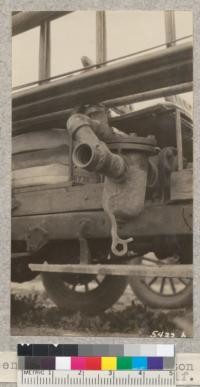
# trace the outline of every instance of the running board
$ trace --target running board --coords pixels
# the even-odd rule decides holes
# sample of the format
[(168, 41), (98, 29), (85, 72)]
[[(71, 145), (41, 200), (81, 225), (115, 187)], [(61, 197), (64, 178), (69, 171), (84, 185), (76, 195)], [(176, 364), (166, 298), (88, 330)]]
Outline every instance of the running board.
[(159, 277), (180, 278), (193, 278), (193, 265), (169, 265), (161, 264), (156, 266), (144, 265), (118, 265), (114, 264), (106, 265), (97, 264), (89, 265), (69, 264), (65, 265), (51, 264), (46, 263), (42, 264), (28, 264), (31, 271), (41, 272), (62, 273), (90, 274), (101, 275), (131, 276), (149, 277), (153, 277), (157, 276)]

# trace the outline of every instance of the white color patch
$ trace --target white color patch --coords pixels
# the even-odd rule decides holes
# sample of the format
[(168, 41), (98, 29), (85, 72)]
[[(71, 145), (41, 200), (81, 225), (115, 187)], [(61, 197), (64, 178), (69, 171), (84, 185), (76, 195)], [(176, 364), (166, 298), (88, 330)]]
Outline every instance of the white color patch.
[(167, 345), (163, 344), (158, 344), (156, 348), (157, 350), (156, 356), (157, 354), (157, 356), (170, 357), (174, 357), (174, 345), (166, 344)]
[(71, 368), (71, 358), (69, 357), (56, 357), (56, 370), (70, 370)]

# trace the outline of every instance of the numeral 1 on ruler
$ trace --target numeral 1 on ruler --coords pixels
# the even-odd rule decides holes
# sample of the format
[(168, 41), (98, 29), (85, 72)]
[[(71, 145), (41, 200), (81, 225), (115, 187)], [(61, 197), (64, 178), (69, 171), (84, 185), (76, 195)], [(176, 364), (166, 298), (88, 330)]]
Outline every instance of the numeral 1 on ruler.
[(119, 387), (132, 386), (149, 387), (147, 386), (156, 387), (176, 387), (176, 382), (175, 371), (110, 371), (50, 371), (18, 370), (18, 387), (27, 387), (44, 385), (52, 387), (53, 386), (68, 386), (72, 387), (79, 386), (83, 387), (94, 386), (106, 386)]

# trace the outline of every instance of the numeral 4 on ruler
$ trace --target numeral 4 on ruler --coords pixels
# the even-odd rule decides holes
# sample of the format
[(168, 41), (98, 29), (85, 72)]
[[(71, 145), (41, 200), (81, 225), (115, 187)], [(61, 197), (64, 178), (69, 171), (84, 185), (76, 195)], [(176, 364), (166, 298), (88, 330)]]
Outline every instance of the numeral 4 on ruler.
[(18, 370), (18, 387), (28, 387), (44, 385), (52, 387), (57, 386), (68, 386), (72, 387), (79, 386), (83, 387), (94, 386), (106, 386), (119, 387), (132, 386), (149, 387), (147, 386), (156, 387), (176, 387), (176, 382), (175, 371), (112, 371), (50, 371)]

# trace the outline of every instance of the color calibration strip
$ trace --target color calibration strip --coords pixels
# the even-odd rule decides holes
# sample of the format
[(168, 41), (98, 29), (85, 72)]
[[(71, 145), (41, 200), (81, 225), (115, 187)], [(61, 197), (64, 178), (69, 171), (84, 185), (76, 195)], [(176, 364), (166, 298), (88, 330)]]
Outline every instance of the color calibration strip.
[(114, 344), (109, 345), (97, 344), (88, 345), (82, 344), (61, 344), (57, 345), (49, 344), (19, 344), (17, 350), (18, 356), (36, 356), (71, 357), (75, 356), (86, 357), (91, 357), (95, 356), (106, 357), (113, 356), (117, 357), (121, 357), (125, 356), (129, 357), (169, 357), (171, 358), (175, 356), (175, 349), (173, 344), (123, 344), (125, 345), (118, 344), (114, 345)]
[(96, 370), (101, 371), (132, 370), (174, 370), (175, 366), (175, 359), (167, 357), (123, 357), (79, 357), (78, 356), (74, 357), (28, 357), (19, 357), (18, 364), (18, 369), (25, 370)]

